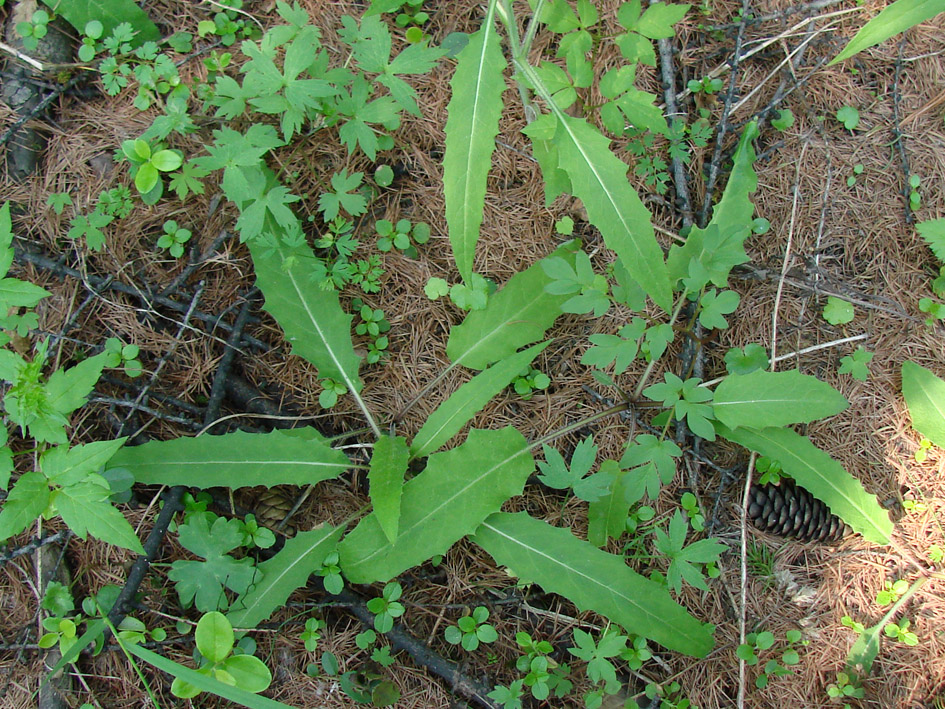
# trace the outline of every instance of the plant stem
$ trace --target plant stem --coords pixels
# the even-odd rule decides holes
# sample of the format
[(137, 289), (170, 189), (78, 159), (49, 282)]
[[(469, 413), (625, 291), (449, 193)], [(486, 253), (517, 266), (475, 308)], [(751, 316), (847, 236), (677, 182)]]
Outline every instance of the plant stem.
[[(638, 399), (658, 359), (651, 359), (643, 373), (634, 392), (633, 398)], [(669, 322), (670, 326), (674, 325), (686, 301), (685, 297), (681, 297), (672, 314)]]
[(527, 450), (532, 450), (536, 449), (560, 436), (565, 435), (575, 430), (577, 430), (603, 418), (628, 410), (630, 407), (630, 402), (625, 402), (613, 406), (603, 411), (598, 412), (580, 420), (565, 426), (541, 437), (529, 445)]

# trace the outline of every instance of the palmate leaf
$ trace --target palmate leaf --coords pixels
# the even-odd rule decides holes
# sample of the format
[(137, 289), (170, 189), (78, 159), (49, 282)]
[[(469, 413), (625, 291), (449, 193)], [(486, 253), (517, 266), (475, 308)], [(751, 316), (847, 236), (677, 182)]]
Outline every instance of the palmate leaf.
[(858, 53), (945, 11), (945, 0), (898, 0), (886, 8), (866, 24), (859, 31), (841, 52), (826, 65), (830, 66), (844, 60)]
[(387, 580), (437, 554), (443, 553), (463, 536), (473, 532), (488, 515), (498, 510), (508, 498), (521, 493), (525, 482), (534, 469), (534, 461), (523, 436), (511, 426), (498, 430), (471, 430), (466, 441), (456, 448), (429, 456), (425, 470), (404, 485), (401, 501), (401, 515), (397, 539), (391, 544), (380, 527), (375, 514), (367, 515), (339, 546), (341, 569), (352, 583), (368, 583)]
[(411, 443), (410, 454), (413, 458), (427, 456), (449, 440), (477, 413), (497, 394), (528, 366), (535, 357), (548, 345), (547, 341), (511, 355), (493, 365), (464, 384), (436, 409), (428, 418)]
[(184, 485), (203, 488), (218, 487), (272, 486), (281, 484), (306, 485), (336, 477), (349, 467), (349, 461), (343, 453), (317, 440), (308, 440), (300, 435), (276, 430), (266, 434), (253, 434), (239, 431), (217, 436), (185, 437), (167, 441), (155, 441), (119, 450), (109, 461), (108, 468), (124, 468), (130, 471), (139, 484)]
[(826, 504), (830, 510), (867, 539), (879, 544), (888, 544), (893, 525), (886, 510), (879, 503), (875, 495), (867, 493), (860, 482), (846, 471), (839, 463), (817, 447), (807, 438), (788, 428), (740, 428), (732, 430), (716, 421), (716, 429), (719, 435), (780, 463), (783, 470), (801, 486)]
[(902, 391), (912, 419), (913, 427), (920, 433), (939, 447), (945, 447), (945, 382), (927, 369), (910, 361), (904, 361), (902, 367)]
[[(926, 242), (937, 258), (941, 263), (945, 264), (945, 218), (939, 218), (922, 222), (916, 224), (916, 228), (920, 235)], [(944, 9), (945, 7), (945, 0), (941, 0)]]
[(388, 541), (393, 542), (397, 536), (399, 523), (401, 494), (409, 457), (406, 439), (400, 436), (383, 436), (376, 441), (370, 463), (368, 478), (370, 486), (370, 498), (372, 503), (374, 514)]
[(476, 245), (482, 220), (487, 178), (503, 105), (501, 97), (505, 84), (503, 73), (506, 65), (494, 25), (496, 0), (492, 0), (481, 29), (470, 37), (468, 45), (459, 53), (456, 70), (451, 81), (452, 95), (447, 111), (445, 154), (443, 159), (445, 211), (451, 245), (460, 275), (466, 283), (470, 282)]
[[(474, 369), (483, 369), (491, 363), (505, 358), (523, 346), (541, 339), (546, 331), (562, 313), (562, 305), (569, 299), (570, 295), (556, 295), (545, 292), (545, 286), (553, 281), (544, 271), (541, 261), (514, 275), (502, 289), (490, 297), (485, 309), (470, 312), (462, 324), (451, 329), (446, 351), (452, 362)], [(556, 249), (547, 259), (562, 257), (573, 267), (574, 252), (581, 245), (575, 240)]]
[(616, 253), (632, 277), (657, 305), (668, 311), (671, 307), (672, 291), (661, 248), (656, 240), (649, 212), (627, 180), (627, 166), (610, 151), (608, 139), (582, 119), (568, 116), (556, 108), (557, 128), (554, 139), (559, 155), (559, 167), (569, 175), (573, 195), (581, 199), (591, 221), (600, 231), (607, 246)]
[(305, 585), (310, 575), (319, 568), (327, 555), (335, 548), (344, 528), (325, 526), (317, 529), (298, 533), (295, 537), (287, 539), (283, 548), (272, 557), (256, 566), (262, 573), (262, 580), (253, 585), (246, 593), (238, 597), (227, 614), (228, 619), (235, 628), (252, 628), (268, 618), (278, 608), (283, 606), (292, 592)]
[(730, 375), (716, 388), (713, 403), (715, 417), (728, 427), (733, 429), (742, 426), (757, 428), (781, 426), (796, 423), (806, 423), (836, 414), (847, 408), (849, 402), (829, 384), (795, 370), (781, 372), (759, 371), (743, 375)]
[(581, 610), (593, 610), (629, 631), (660, 643), (670, 649), (701, 658), (713, 648), (712, 626), (701, 623), (673, 600), (664, 586), (641, 576), (628, 567), (622, 557), (606, 553), (575, 537), (568, 530), (553, 527), (524, 513), (496, 513), (485, 520), (471, 539), (500, 564), (508, 566), (517, 576), (540, 585), (544, 590), (567, 597)]

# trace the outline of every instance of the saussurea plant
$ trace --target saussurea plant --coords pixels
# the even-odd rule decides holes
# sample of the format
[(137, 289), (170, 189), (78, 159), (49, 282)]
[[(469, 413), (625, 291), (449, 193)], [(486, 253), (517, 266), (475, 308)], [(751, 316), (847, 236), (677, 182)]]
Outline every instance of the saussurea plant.
[[(300, 6), (276, 3), (284, 24), (243, 45), (242, 81), (221, 71), (203, 94), (229, 126), (216, 130), (205, 155), (155, 165), (154, 175), (190, 165), (205, 174), (222, 169), (222, 192), (240, 211), (236, 226), (249, 250), (266, 309), (277, 321), (297, 354), (313, 365), (337, 395), (350, 395), (374, 441), (368, 472), (371, 510), (349, 530), (346, 523), (301, 531), (236, 587), (225, 618), (232, 627), (251, 628), (268, 618), (312, 574), (336, 569), (351, 584), (386, 583), (467, 537), (502, 566), (637, 636), (698, 658), (713, 648), (712, 627), (689, 614), (662, 581), (645, 577), (603, 546), (626, 532), (629, 509), (645, 498), (654, 499), (674, 477), (681, 450), (668, 436), (682, 420), (693, 434), (710, 441), (720, 436), (769, 458), (866, 538), (885, 545), (892, 527), (886, 512), (842, 466), (791, 427), (842, 412), (848, 402), (829, 385), (798, 371), (766, 372), (767, 358), (754, 358), (713, 383), (669, 370), (663, 356), (679, 333), (726, 328), (740, 298), (727, 288), (730, 269), (748, 260), (744, 243), (752, 233), (756, 125), (746, 126), (734, 154), (731, 177), (707, 225), (695, 227), (665, 255), (655, 236), (651, 215), (627, 180), (628, 166), (613, 153), (599, 123), (616, 136), (627, 123), (665, 135), (670, 131), (652, 96), (633, 87), (636, 65), (656, 63), (652, 40), (670, 36), (689, 6), (625, 2), (616, 15), (624, 31), (605, 38), (592, 3), (537, 2), (523, 37), (509, 1), (491, 0), (482, 25), (457, 56), (443, 162), (447, 225), (457, 269), (474, 308), (448, 335), (449, 368), (469, 370), (469, 380), (438, 406), (411, 440), (398, 433), (394, 414), (372, 410), (362, 397), (361, 359), (352, 342), (352, 316), (343, 310), (337, 289), (352, 279), (337, 278), (310, 244), (295, 209), (300, 201), (267, 164), (267, 157), (307, 128), (337, 128), (341, 143), (372, 158), (393, 145), (386, 132), (398, 127), (401, 112), (419, 113), (414, 90), (401, 76), (427, 72), (444, 53), (421, 40), (392, 57), (392, 36), (379, 17), (344, 18), (341, 36), (351, 49), (347, 65), (333, 68), (315, 27)], [(533, 153), (541, 168), (548, 202), (566, 192), (580, 199), (606, 247), (608, 270), (598, 274), (579, 240), (563, 243), (491, 293), (473, 270), (495, 137), (503, 111), (524, 110)], [(114, 452), (105, 470), (129, 472), (137, 483), (203, 487), (312, 485), (357, 467), (340, 447), (311, 427), (263, 434), (236, 433), (155, 442)], [(629, 314), (628, 325), (613, 335), (594, 335), (583, 359), (624, 401), (529, 442), (516, 428), (471, 429), (459, 443), (453, 440), (478, 411), (516, 379), (548, 345), (546, 335), (563, 313), (603, 315), (613, 307)], [(568, 477), (564, 485), (588, 503), (588, 540), (524, 513), (501, 512), (504, 502), (522, 492), (544, 447), (548, 469)], [(654, 432), (634, 435), (621, 459), (599, 461), (592, 440), (569, 470), (551, 444), (555, 438), (633, 408), (642, 398), (658, 403), (663, 412), (649, 422)], [(325, 222), (367, 211), (359, 173), (339, 172), (318, 204)], [(541, 29), (560, 34), (558, 55), (566, 65), (527, 62), (532, 40)], [(588, 55), (601, 40), (616, 43), (626, 63), (598, 77)], [(678, 514), (679, 559), (698, 544), (700, 562), (717, 558), (720, 542), (704, 539), (683, 550), (687, 521)], [(510, 60), (523, 107), (506, 106), (501, 102)], [(132, 143), (138, 172), (162, 152), (143, 140)], [(615, 382), (638, 360), (646, 364), (628, 392)], [(682, 580), (703, 585), (701, 574), (672, 572), (670, 584), (678, 594)], [(602, 107), (583, 104), (585, 89), (595, 85), (608, 100)], [(138, 647), (132, 653), (159, 666), (169, 661)], [(497, 23), (504, 28), (511, 56), (504, 57)], [(280, 130), (263, 121), (277, 116)], [(198, 686), (193, 672), (181, 680)]]

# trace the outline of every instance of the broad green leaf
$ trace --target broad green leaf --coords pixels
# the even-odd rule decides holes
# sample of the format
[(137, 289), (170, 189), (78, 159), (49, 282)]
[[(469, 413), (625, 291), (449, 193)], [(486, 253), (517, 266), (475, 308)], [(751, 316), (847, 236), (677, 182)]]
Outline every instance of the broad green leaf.
[(841, 52), (826, 65), (829, 66), (842, 61), (865, 49), (880, 43), (887, 39), (945, 11), (945, 0), (898, 0), (886, 8), (866, 24), (859, 31)]
[(43, 0), (44, 3), (61, 16), (79, 33), (83, 32), (88, 22), (95, 20), (101, 23), (103, 28), (102, 37), (106, 39), (119, 24), (128, 22), (137, 33), (131, 43), (135, 47), (146, 41), (159, 41), (161, 37), (160, 31), (143, 10), (132, 0), (69, 0), (65, 2), (61, 0)]
[(254, 264), (257, 285), (265, 296), (265, 308), (278, 322), (292, 346), (292, 353), (299, 355), (317, 367), (320, 375), (345, 384), (356, 398), (362, 387), (358, 374), (360, 358), (354, 351), (350, 333), (353, 316), (342, 311), (337, 291), (323, 289), (312, 277), (320, 263), (309, 247), (294, 249), (290, 255), (280, 241), (274, 250), (256, 240), (248, 241)]
[(558, 126), (555, 136), (561, 167), (569, 175), (573, 194), (581, 199), (591, 221), (600, 231), (607, 246), (616, 253), (632, 277), (657, 305), (668, 311), (671, 307), (672, 291), (661, 248), (655, 238), (650, 214), (626, 178), (628, 167), (610, 151), (608, 139), (583, 119), (568, 116), (558, 110)]
[(665, 586), (647, 579), (630, 569), (622, 557), (606, 553), (575, 537), (568, 530), (553, 527), (524, 513), (496, 513), (485, 520), (472, 539), (500, 564), (507, 566), (519, 577), (538, 584), (546, 591), (566, 596), (582, 611), (593, 610), (630, 632), (653, 640), (672, 650), (698, 657), (705, 656), (713, 647), (712, 626), (701, 623), (671, 598)]
[(603, 547), (607, 542), (609, 538), (619, 538), (625, 530), (628, 513), (630, 505), (637, 500), (630, 500), (629, 482), (631, 477), (630, 471), (619, 470), (609, 492), (598, 500), (590, 503), (588, 511), (588, 541), (597, 547)]
[(21, 532), (45, 511), (48, 505), (50, 493), (46, 478), (39, 472), (29, 471), (22, 474), (16, 482), (4, 501), (3, 507), (0, 511), (0, 540), (5, 540)]
[(212, 611), (203, 615), (197, 624), (195, 631), (195, 643), (201, 654), (213, 663), (222, 662), (232, 651), (234, 644), (234, 635), (232, 625), (223, 614), (216, 611)]
[(137, 644), (127, 643), (125, 647), (127, 651), (155, 667), (203, 691), (209, 692), (239, 704), (250, 709), (294, 709), (288, 705), (224, 683), (214, 678), (182, 665)]
[(141, 543), (127, 519), (108, 501), (109, 489), (92, 481), (87, 481), (61, 489), (54, 499), (57, 509), (63, 520), (76, 535), (82, 539), (86, 539), (86, 534), (90, 534), (98, 539), (143, 555), (145, 553)]
[[(502, 289), (490, 297), (485, 309), (470, 312), (462, 324), (451, 329), (446, 351), (452, 362), (474, 369), (485, 369), (488, 365), (511, 355), (521, 347), (541, 339), (546, 331), (562, 313), (561, 305), (569, 299), (570, 295), (555, 295), (545, 292), (545, 286), (553, 281), (544, 271), (541, 261), (514, 275)], [(576, 240), (557, 248), (548, 258), (563, 257), (574, 267), (574, 251), (580, 246)]]
[(67, 415), (86, 404), (86, 397), (90, 394), (98, 380), (106, 363), (108, 353), (104, 353), (91, 357), (68, 369), (58, 369), (50, 376), (46, 386), (48, 398), (47, 403), (60, 413)]
[(447, 108), (448, 118), (445, 129), (446, 137), (443, 165), (444, 192), (446, 204), (445, 212), (453, 254), (463, 282), (470, 283), (475, 249), (482, 220), (487, 178), (503, 106), (501, 96), (505, 86), (503, 72), (506, 66), (494, 24), (496, 0), (492, 0), (481, 29), (470, 37), (469, 42), (459, 55), (456, 69), (451, 81), (452, 97)]
[(186, 437), (167, 441), (152, 441), (139, 446), (122, 448), (109, 461), (108, 468), (125, 468), (133, 474), (137, 482), (144, 484), (184, 485), (203, 488), (220, 487), (272, 486), (281, 484), (306, 485), (336, 477), (350, 466), (345, 454), (317, 440), (306, 440), (298, 435), (276, 430), (266, 434), (255, 434), (239, 431), (217, 436)]
[(401, 514), (398, 536), (393, 545), (387, 540), (374, 514), (367, 515), (339, 546), (342, 572), (352, 583), (369, 583), (388, 580), (435, 555), (443, 553), (460, 538), (473, 532), (488, 515), (497, 511), (508, 498), (521, 493), (525, 482), (534, 469), (534, 461), (523, 436), (511, 426), (496, 430), (471, 430), (466, 441), (456, 448), (429, 456), (425, 470), (405, 484), (401, 501)]
[(436, 450), (448, 441), (477, 413), (497, 394), (528, 366), (535, 357), (547, 346), (546, 342), (508, 356), (474, 377), (458, 389), (431, 414), (413, 440), (410, 446), (410, 455), (414, 458), (423, 457)]
[(283, 548), (269, 559), (259, 564), (257, 568), (262, 572), (262, 580), (251, 586), (247, 592), (236, 599), (226, 616), (233, 626), (239, 628), (253, 628), (270, 617), (275, 610), (283, 606), (294, 591), (304, 586), (312, 573), (319, 568), (327, 555), (335, 548), (344, 528), (324, 526), (317, 529), (297, 533), (295, 537), (287, 539)]
[(689, 292), (697, 292), (710, 281), (720, 288), (726, 286), (731, 268), (749, 260), (743, 245), (750, 233), (754, 207), (749, 196), (757, 189), (757, 176), (752, 166), (756, 158), (751, 142), (758, 134), (757, 125), (753, 121), (744, 129), (733, 159), (733, 169), (719, 202), (714, 206), (711, 220), (704, 230), (694, 226), (683, 246), (672, 245), (666, 263), (670, 277), (675, 281), (686, 279), (685, 283)]
[(867, 493), (861, 482), (848, 473), (839, 463), (817, 447), (807, 438), (788, 428), (765, 428), (759, 429), (741, 428), (733, 430), (717, 422), (716, 429), (721, 436), (780, 463), (783, 470), (801, 486), (826, 504), (830, 510), (867, 539), (879, 544), (889, 544), (893, 525), (886, 510), (879, 503), (875, 495)]
[(945, 447), (945, 382), (927, 369), (910, 361), (904, 361), (902, 367), (902, 391), (912, 419), (913, 428), (939, 447)]
[(374, 513), (387, 539), (392, 543), (396, 540), (398, 532), (401, 497), (409, 455), (406, 439), (400, 436), (385, 436), (378, 439), (375, 443), (368, 476), (370, 487), (370, 496)]
[(745, 426), (752, 428), (776, 427), (796, 423), (806, 423), (837, 414), (848, 406), (849, 402), (829, 384), (795, 370), (776, 372), (758, 370), (744, 375), (729, 375), (716, 388), (713, 402), (715, 417), (730, 429)]

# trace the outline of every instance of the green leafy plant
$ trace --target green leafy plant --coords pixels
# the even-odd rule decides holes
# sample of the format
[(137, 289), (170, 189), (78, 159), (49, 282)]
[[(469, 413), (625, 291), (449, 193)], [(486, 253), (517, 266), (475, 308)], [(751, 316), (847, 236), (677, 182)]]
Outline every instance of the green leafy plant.
[(108, 338), (105, 343), (104, 350), (106, 355), (105, 366), (111, 368), (121, 367), (128, 376), (134, 378), (140, 376), (144, 370), (139, 358), (140, 348), (133, 344), (124, 344), (117, 338)]
[[(863, 698), (865, 695), (865, 691), (860, 685), (856, 676), (845, 672), (838, 672), (836, 675), (836, 682), (827, 686), (827, 695), (832, 699)], [(845, 703), (843, 709), (849, 709), (850, 705)]]
[(793, 113), (790, 109), (786, 109), (778, 111), (778, 118), (772, 119), (771, 124), (775, 129), (783, 132), (793, 126), (795, 119)]
[(414, 258), (418, 255), (414, 244), (424, 244), (429, 240), (431, 232), (429, 225), (423, 222), (412, 224), (406, 219), (401, 219), (395, 224), (383, 219), (375, 223), (375, 229), (380, 237), (377, 243), (378, 249), (384, 252), (390, 251), (392, 248), (396, 248), (408, 256)]
[(721, 78), (707, 76), (700, 80), (690, 80), (687, 85), (688, 90), (693, 93), (703, 93), (707, 95), (712, 95), (718, 93), (723, 87), (723, 82)]
[(860, 346), (852, 355), (847, 355), (840, 358), (840, 366), (838, 369), (838, 374), (849, 374), (854, 378), (860, 381), (866, 381), (869, 376), (869, 371), (868, 364), (872, 359), (874, 354)]
[(900, 579), (893, 582), (887, 580), (884, 583), (884, 588), (876, 594), (876, 603), (881, 606), (886, 606), (895, 603), (909, 589), (909, 584), (906, 580)]
[(179, 168), (183, 162), (183, 158), (180, 152), (163, 148), (159, 145), (154, 147), (146, 141), (141, 139), (123, 141), (122, 152), (132, 165), (132, 174), (136, 188), (147, 203), (153, 203), (158, 200), (163, 192), (163, 184), (161, 173), (170, 172)]
[(829, 295), (823, 311), (823, 316), (826, 321), (833, 325), (839, 325), (848, 323), (852, 321), (854, 316), (854, 309), (852, 304), (842, 299)]
[(374, 626), (376, 631), (380, 633), (388, 632), (393, 628), (394, 619), (404, 615), (405, 607), (398, 600), (402, 595), (402, 586), (396, 582), (391, 582), (385, 585), (381, 596), (371, 599), (367, 605), (368, 609), (374, 616)]
[(18, 22), (15, 26), (16, 33), (20, 36), (24, 47), (29, 51), (34, 51), (38, 48), (39, 41), (45, 37), (48, 31), (48, 24), (52, 18), (45, 10), (35, 10), (32, 15), (29, 21), (23, 22)]
[[(785, 635), (786, 647), (780, 651), (780, 662), (776, 659), (770, 659), (764, 664), (762, 673), (755, 679), (755, 684), (758, 689), (764, 689), (773, 677), (783, 676), (792, 673), (787, 667), (798, 664), (800, 660), (795, 645), (801, 642), (801, 632), (797, 630), (788, 630)], [(749, 666), (757, 665), (760, 661), (759, 656), (775, 646), (775, 637), (769, 630), (756, 633), (749, 633), (746, 637), (746, 643), (739, 645), (735, 654)]]
[(909, 630), (910, 624), (910, 620), (900, 620), (902, 621), (888, 623), (884, 628), (885, 635), (909, 646), (916, 646), (919, 642), (918, 638), (915, 633)]
[(862, 27), (847, 45), (828, 65), (829, 66), (842, 61), (860, 52), (939, 14), (943, 10), (937, 3), (920, 0), (898, 0), (885, 8)]
[(854, 186), (857, 182), (857, 177), (863, 174), (864, 166), (860, 163), (858, 163), (853, 166), (852, 171), (852, 175), (848, 176), (846, 180), (846, 184), (850, 187)]
[(466, 651), (471, 652), (475, 651), (481, 643), (492, 643), (498, 639), (498, 635), (494, 627), (486, 622), (489, 616), (489, 610), (483, 606), (477, 606), (470, 615), (464, 616), (457, 621), (457, 625), (448, 626), (445, 631), (445, 637), (448, 642), (454, 645), (461, 645)]
[(164, 232), (157, 242), (158, 247), (168, 250), (171, 255), (175, 258), (180, 258), (184, 252), (184, 245), (192, 238), (192, 232), (188, 229), (180, 228), (175, 220), (170, 220), (164, 223), (163, 228)]
[[(257, 693), (265, 690), (270, 684), (272, 679), (270, 671), (262, 661), (252, 655), (242, 654), (233, 654), (235, 638), (232, 626), (224, 615), (215, 611), (204, 614), (198, 622), (195, 631), (196, 648), (201, 658), (201, 665), (197, 672), (248, 692)], [(171, 691), (174, 696), (185, 699), (194, 697), (201, 693), (203, 689), (178, 676), (171, 685)]]
[(708, 590), (703, 577), (703, 569), (708, 565), (716, 562), (726, 547), (716, 539), (704, 539), (685, 545), (687, 526), (686, 518), (678, 510), (671, 519), (667, 533), (658, 528), (653, 531), (656, 536), (655, 546), (657, 550), (671, 561), (666, 576), (667, 584), (678, 594), (681, 590), (683, 580), (693, 586), (702, 590)]
[(551, 384), (551, 379), (545, 374), (538, 369), (533, 367), (527, 367), (521, 371), (519, 375), (512, 382), (515, 392), (525, 400), (530, 400), (534, 392), (546, 389)]
[(859, 112), (856, 108), (847, 105), (839, 109), (836, 113), (836, 119), (848, 130), (852, 131), (859, 125), (860, 117)]

